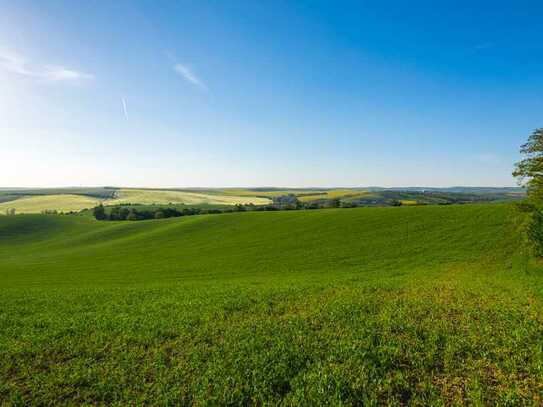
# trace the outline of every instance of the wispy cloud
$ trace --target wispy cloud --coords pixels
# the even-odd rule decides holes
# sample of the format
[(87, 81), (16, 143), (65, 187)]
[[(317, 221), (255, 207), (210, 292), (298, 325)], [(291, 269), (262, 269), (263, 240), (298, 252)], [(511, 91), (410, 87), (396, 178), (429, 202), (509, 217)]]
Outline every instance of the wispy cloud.
[(173, 68), (175, 72), (188, 82), (201, 88), (207, 91), (207, 86), (203, 82), (189, 67), (185, 65), (180, 63), (176, 63)]
[(77, 82), (85, 80), (93, 79), (93, 75), (63, 66), (59, 65), (33, 65), (25, 58), (18, 54), (8, 50), (0, 49), (0, 68), (8, 72), (22, 76), (51, 82)]
[(492, 42), (483, 42), (475, 45), (473, 48), (476, 51), (482, 51), (488, 49), (493, 48), (495, 44)]
[(42, 74), (44, 78), (50, 81), (76, 81), (93, 79), (93, 75), (88, 74), (83, 72), (71, 69), (61, 66), (45, 66)]
[(124, 115), (126, 120), (128, 120), (128, 115), (126, 101), (124, 97), (121, 98), (121, 99), (123, 110)]

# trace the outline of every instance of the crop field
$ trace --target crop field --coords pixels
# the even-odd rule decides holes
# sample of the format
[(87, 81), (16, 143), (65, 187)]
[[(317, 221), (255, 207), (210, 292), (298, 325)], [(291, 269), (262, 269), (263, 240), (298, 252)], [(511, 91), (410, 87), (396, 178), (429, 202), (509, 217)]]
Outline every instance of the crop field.
[(126, 189), (124, 188), (117, 191), (116, 196), (112, 199), (104, 202), (104, 204), (110, 205), (130, 203), (146, 204), (150, 205), (155, 204), (166, 204), (170, 203), (177, 204), (213, 204), (217, 205), (254, 204), (266, 204), (271, 201), (266, 198), (251, 196), (243, 196), (211, 194), (206, 193), (179, 191), (162, 190), (140, 189)]
[(233, 213), (135, 222), (100, 222), (81, 216), (25, 215), (0, 217), (0, 404), (37, 405), (107, 404), (116, 405), (301, 405), (457, 405), (462, 404), (541, 405), (543, 401), (543, 269), (522, 251), (509, 204), (460, 205)]
[(76, 193), (58, 193), (64, 190), (28, 190), (31, 195), (23, 195), (27, 190), (20, 191), (21, 196), (6, 192), (0, 195), (0, 214), (4, 214), (7, 209), (15, 208), (16, 213), (40, 213), (46, 210), (54, 210), (62, 212), (78, 211), (91, 208), (101, 203), (105, 205), (133, 204), (150, 205), (180, 204), (193, 206), (206, 205), (224, 205), (247, 204), (263, 205), (271, 202), (269, 198), (252, 196), (239, 196), (180, 191), (136, 189), (72, 189), (66, 188), (65, 191), (72, 191)]
[(377, 194), (368, 191), (364, 191), (349, 189), (334, 189), (332, 190), (324, 191), (314, 194), (306, 194), (300, 195), (299, 200), (305, 202), (314, 200), (325, 199), (334, 199), (349, 198), (370, 197), (377, 196)]
[(2, 203), (12, 201), (20, 198), (22, 196), (11, 194), (0, 194), (0, 203)]
[(17, 213), (39, 213), (46, 210), (54, 210), (61, 212), (78, 211), (91, 208), (100, 203), (106, 205), (121, 205), (125, 204), (158, 206), (163, 205), (184, 205), (193, 207), (205, 205), (209, 206), (254, 205), (270, 205), (274, 197), (294, 194), (301, 203), (322, 202), (338, 199), (343, 203), (356, 203), (361, 206), (385, 206), (394, 201), (407, 205), (502, 201), (518, 200), (523, 198), (522, 193), (509, 193), (507, 189), (495, 189), (498, 191), (464, 192), (459, 193), (432, 191), (428, 193), (415, 191), (376, 190), (372, 191), (355, 188), (300, 189), (290, 188), (235, 188), (147, 189), (104, 187), (95, 187), (91, 188), (79, 187), (78, 188), (12, 189), (0, 189), (0, 214), (4, 214), (7, 209), (14, 208)]
[(39, 213), (45, 210), (55, 210), (60, 212), (79, 211), (83, 209), (94, 207), (100, 203), (99, 199), (87, 196), (67, 194), (60, 194), (58, 195), (50, 195), (22, 196), (17, 199), (0, 203), (0, 213), (4, 214), (6, 210), (14, 208), (17, 213)]
[(344, 203), (357, 203), (361, 206), (370, 205), (388, 205), (392, 199), (407, 205), (430, 204), (442, 204), (484, 202), (502, 202), (519, 200), (524, 197), (524, 191), (511, 188), (431, 188), (427, 191), (417, 188), (393, 189), (375, 188), (324, 188), (320, 189), (308, 188), (297, 189), (293, 188), (229, 188), (221, 190), (202, 190), (212, 194), (221, 194), (243, 196), (254, 196), (272, 198), (292, 194), (296, 196), (299, 201), (305, 203), (330, 200), (339, 200)]
[(54, 195), (80, 195), (103, 199), (108, 199), (113, 196), (118, 188), (112, 187), (65, 187), (61, 188), (0, 188), (0, 199), (5, 196), (31, 196)]
[(293, 188), (289, 189), (273, 188), (228, 188), (220, 190), (220, 192), (226, 195), (249, 196), (267, 197), (270, 198), (289, 194), (293, 194), (297, 196), (310, 195), (314, 195), (325, 194), (327, 191), (320, 189), (305, 189), (303, 188), (299, 189)]

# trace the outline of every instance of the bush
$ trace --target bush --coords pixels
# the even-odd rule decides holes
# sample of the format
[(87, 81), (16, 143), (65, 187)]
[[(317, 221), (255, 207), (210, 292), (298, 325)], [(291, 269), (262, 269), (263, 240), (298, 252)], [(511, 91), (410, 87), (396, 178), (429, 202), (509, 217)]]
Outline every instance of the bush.
[(130, 209), (130, 210), (124, 219), (131, 221), (134, 221), (139, 219), (137, 212), (133, 209)]
[(528, 238), (531, 243), (532, 249), (535, 255), (539, 257), (543, 256), (543, 214), (540, 209), (532, 212), (530, 220), (527, 225), (526, 233)]
[(107, 217), (105, 210), (102, 204), (99, 205), (93, 209), (93, 214), (96, 220), (105, 220)]
[(517, 211), (517, 225), (524, 240), (524, 244), (534, 255), (539, 257), (543, 256), (543, 209), (529, 201), (524, 201), (516, 204), (515, 207)]

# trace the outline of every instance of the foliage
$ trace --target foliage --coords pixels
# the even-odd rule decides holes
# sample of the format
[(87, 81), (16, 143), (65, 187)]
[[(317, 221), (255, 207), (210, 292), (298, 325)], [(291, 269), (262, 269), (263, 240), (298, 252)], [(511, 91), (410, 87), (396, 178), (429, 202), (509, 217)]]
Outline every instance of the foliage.
[(293, 209), (298, 207), (299, 203), (299, 201), (295, 194), (289, 193), (290, 194), (275, 196), (273, 197), (272, 201), (274, 205), (280, 208), (285, 208), (289, 207)]
[[(251, 203), (243, 205), (239, 204), (232, 206), (223, 205), (214, 207), (191, 206), (184, 206), (179, 209), (174, 206), (164, 207), (160, 205), (151, 205), (143, 206), (143, 209), (136, 209), (142, 205), (128, 203), (124, 205), (111, 206), (105, 217), (97, 220), (143, 220), (216, 213), (223, 213), (253, 211), (265, 211), (288, 210), (343, 208), (355, 208), (361, 206), (400, 206), (407, 202), (412, 205), (434, 204), (473, 203), (480, 200), (491, 202), (498, 198), (490, 193), (485, 193), (481, 195), (464, 193), (421, 192), (389, 191), (382, 191), (377, 193), (365, 194), (363, 199), (358, 195), (348, 195), (348, 198), (341, 198), (336, 195), (329, 195), (337, 197), (314, 200), (300, 200), (296, 194), (290, 193), (283, 195), (279, 194), (272, 196), (272, 204), (264, 205), (255, 205)], [(329, 193), (339, 194), (339, 191), (334, 190)], [(406, 198), (414, 198), (407, 201)], [(127, 218), (131, 212), (130, 219)]]
[(535, 130), (530, 136), (527, 142), (521, 146), (520, 152), (525, 155), (524, 159), (517, 163), (513, 172), (513, 176), (518, 177), (519, 183), (527, 188), (527, 202), (516, 206), (520, 214), (520, 219), (521, 231), (524, 235), (528, 246), (536, 256), (543, 257), (543, 128)]
[(202, 214), (221, 213), (225, 211), (231, 212), (245, 210), (245, 207), (238, 205), (224, 210), (216, 209), (205, 209), (197, 207), (184, 207), (180, 209), (173, 207), (152, 206), (147, 209), (139, 209), (133, 206), (116, 206), (106, 207), (99, 205), (93, 209), (93, 215), (95, 219), (100, 220), (121, 221), (128, 220), (132, 221), (139, 220), (159, 219), (195, 215)]
[(516, 164), (513, 175), (519, 179), (519, 182), (527, 188), (529, 198), (537, 202), (541, 202), (543, 199), (543, 128), (538, 128), (530, 136), (527, 142), (521, 146), (520, 152), (526, 157)]
[(98, 220), (104, 220), (106, 219), (106, 215), (105, 210), (102, 204), (100, 204), (93, 209), (93, 216)]

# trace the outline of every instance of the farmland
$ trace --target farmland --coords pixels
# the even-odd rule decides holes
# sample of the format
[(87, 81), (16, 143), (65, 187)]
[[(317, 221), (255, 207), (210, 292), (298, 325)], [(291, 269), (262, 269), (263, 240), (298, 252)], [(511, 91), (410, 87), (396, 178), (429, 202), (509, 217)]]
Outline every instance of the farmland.
[(39, 213), (45, 210), (55, 210), (60, 212), (79, 211), (83, 209), (94, 207), (100, 203), (99, 199), (87, 196), (66, 194), (55, 194), (53, 195), (29, 196), (23, 196), (16, 199), (1, 203), (0, 204), (0, 213), (6, 212), (4, 211), (12, 208), (16, 209), (17, 213)]
[(510, 204), (461, 205), (234, 213), (134, 222), (99, 222), (80, 216), (24, 215), (0, 217), (0, 404), (199, 404), (382, 404), (542, 404), (543, 276), (541, 266), (522, 251)]
[(466, 188), (436, 189), (425, 191), (418, 189), (347, 188), (333, 188), (325, 189), (307, 188), (303, 189), (287, 188), (231, 188), (149, 189), (105, 187), (85, 188), (7, 189), (0, 189), (0, 214), (4, 214), (7, 210), (14, 209), (16, 213), (39, 213), (43, 211), (72, 212), (89, 209), (101, 203), (106, 206), (130, 205), (151, 206), (170, 205), (188, 207), (248, 205), (270, 205), (274, 198), (292, 194), (302, 203), (311, 205), (313, 203), (326, 208), (333, 199), (346, 206), (387, 206), (393, 204), (417, 205), (463, 203), (520, 200), (524, 195), (523, 191), (515, 188), (473, 189)]
[(241, 196), (203, 193), (199, 192), (195, 192), (168, 190), (134, 189), (127, 189), (123, 188), (118, 191), (114, 199), (104, 202), (109, 205), (113, 205), (129, 203), (144, 204), (168, 204), (168, 203), (189, 205), (194, 204), (207, 204), (224, 205), (247, 204), (251, 203), (256, 204), (266, 204), (271, 201), (266, 198), (251, 196)]
[(202, 205), (226, 205), (247, 204), (264, 205), (271, 202), (269, 198), (246, 195), (240, 196), (218, 193), (207, 193), (190, 191), (172, 190), (148, 189), (116, 188), (60, 188), (58, 189), (30, 189), (7, 190), (0, 191), (0, 215), (9, 209), (15, 209), (16, 213), (39, 213), (43, 211), (54, 211), (63, 212), (78, 211), (91, 208), (99, 204), (110, 205), (136, 204), (143, 205), (161, 205), (176, 204), (197, 206)]

